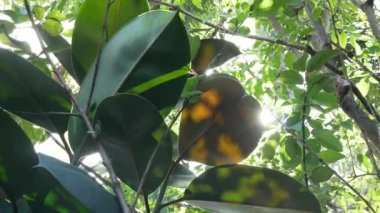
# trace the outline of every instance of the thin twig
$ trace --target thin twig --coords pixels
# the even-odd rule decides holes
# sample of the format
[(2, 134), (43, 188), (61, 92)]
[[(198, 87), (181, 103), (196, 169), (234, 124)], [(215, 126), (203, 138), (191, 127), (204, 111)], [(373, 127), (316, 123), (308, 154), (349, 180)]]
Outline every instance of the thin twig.
[[(80, 106), (75, 96), (72, 92), (52, 60), (46, 48), (42, 38), (40, 34), (36, 30), (35, 32), (39, 42), (46, 57), (48, 61), (51, 65), (54, 73), (60, 83), (69, 95), (72, 102), (76, 110), (78, 110), (80, 116), (84, 122), (88, 130), (88, 132), (93, 139), (96, 139), (96, 134), (91, 122), (86, 113)], [(122, 191), (120, 183), (111, 164), (106, 152), (102, 146), (98, 141), (97, 143), (99, 152), (103, 160), (103, 162), (108, 171), (109, 171), (112, 182), (112, 186), (120, 205), (123, 212), (131, 212), (131, 211), (126, 202), (124, 198), (124, 195)], [(33, 28), (37, 29), (30, 6), (28, 0), (24, 0), (24, 5)]]
[(114, 1), (108, 0), (103, 23), (102, 27), (102, 31), (100, 39), (100, 43), (97, 50), (97, 55), (95, 65), (94, 75), (92, 80), (89, 97), (87, 101), (86, 107), (86, 111), (85, 109), (86, 113), (90, 107), (91, 101), (93, 95), (96, 82), (97, 78), (97, 75), (99, 70), (100, 60), (102, 56), (103, 49), (105, 36), (106, 36), (107, 29), (107, 25), (109, 13), (110, 8), (113, 2)]
[(374, 156), (373, 149), (372, 151), (370, 143), (365, 133), (363, 133), (363, 137), (366, 143), (368, 148), (369, 156), (373, 169), (376, 173), (377, 175), (377, 177), (380, 181), (380, 170), (377, 164), (376, 160)]

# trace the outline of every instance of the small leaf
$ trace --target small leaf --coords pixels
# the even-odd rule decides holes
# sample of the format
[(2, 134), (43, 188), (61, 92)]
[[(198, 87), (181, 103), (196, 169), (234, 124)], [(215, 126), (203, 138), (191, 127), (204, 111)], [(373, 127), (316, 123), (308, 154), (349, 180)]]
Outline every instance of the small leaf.
[(370, 89), (370, 85), (369, 80), (368, 78), (362, 78), (356, 85), (358, 89), (359, 89), (363, 96), (366, 96), (368, 93)]
[(158, 150), (154, 158), (143, 187), (143, 193), (147, 195), (152, 192), (160, 185), (168, 171), (172, 158), (172, 151), (171, 138), (163, 120), (163, 119), (154, 106), (145, 99), (139, 96), (130, 94), (121, 94), (116, 96), (112, 96), (106, 99), (101, 103), (96, 111), (95, 120), (101, 126), (98, 138), (99, 142), (103, 144), (103, 146), (111, 160), (112, 165), (118, 177), (130, 187), (134, 190), (137, 190), (143, 174), (156, 147), (159, 146)]
[(54, 112), (61, 113), (69, 113), (71, 108), (70, 98), (65, 90), (60, 85), (24, 59), (17, 55), (7, 50), (0, 48), (0, 107), (9, 111), (25, 119), (49, 130), (50, 131), (63, 133), (67, 130), (68, 116), (63, 114), (54, 114)]
[(306, 68), (307, 72), (311, 72), (319, 69), (327, 62), (332, 58), (338, 55), (340, 51), (336, 50), (325, 50), (323, 51), (318, 52), (309, 59), (307, 63)]
[(255, 0), (251, 7), (251, 11), (252, 11), (254, 17), (263, 17), (276, 16), (279, 11), (279, 10), (283, 5), (284, 2), (282, 1), (270, 0)]
[(339, 140), (335, 137), (331, 130), (323, 129), (314, 129), (313, 128), (312, 133), (317, 139), (319, 139), (320, 144), (325, 147), (339, 152), (343, 150), (342, 145)]
[(192, 68), (195, 72), (199, 74), (203, 74), (207, 69), (216, 67), (221, 65), (230, 59), (242, 53), (240, 52), (238, 47), (233, 43), (225, 40), (219, 39), (202, 39), (199, 50), (196, 56), (192, 62)]
[[(117, 201), (115, 196), (108, 192), (84, 171), (75, 166), (62, 162), (56, 159), (43, 154), (39, 154), (39, 158), (40, 160), (39, 164), (34, 167), (34, 169), (42, 169), (46, 171), (63, 187), (70, 193), (87, 208), (92, 212), (121, 212), (119, 204)], [(44, 182), (37, 184), (39, 187)]]
[(289, 70), (285, 71), (282, 71), (279, 76), (279, 80), (284, 83), (289, 84), (301, 84), (303, 83), (303, 79), (302, 75), (298, 72), (296, 71)]
[(58, 21), (62, 21), (65, 20), (66, 16), (65, 14), (59, 11), (55, 10), (53, 11), (52, 11), (44, 18), (49, 19), (53, 19)]
[(309, 178), (313, 181), (316, 182), (323, 182), (328, 180), (332, 177), (333, 173), (332, 172), (329, 168), (322, 166), (315, 168), (312, 172)]
[(304, 71), (306, 68), (306, 63), (308, 58), (308, 54), (303, 54), (298, 60), (294, 62), (293, 67), (295, 70), (300, 71)]
[(323, 106), (331, 108), (337, 108), (338, 106), (338, 104), (336, 94), (332, 93), (320, 92), (313, 95), (310, 98), (312, 103), (313, 103), (317, 105)]
[(47, 32), (52, 36), (57, 36), (63, 31), (63, 27), (60, 21), (58, 21), (54, 19), (47, 19), (42, 23), (41, 28)]
[(347, 44), (347, 39), (348, 41), (347, 36), (347, 34), (343, 32), (340, 34), (339, 35), (339, 41), (340, 47), (344, 49), (345, 48)]
[(333, 150), (325, 150), (319, 153), (318, 154), (319, 157), (327, 163), (334, 163), (339, 160), (344, 158), (346, 156), (342, 154)]
[(32, 10), (33, 15), (34, 15), (37, 20), (43, 20), (45, 12), (44, 8), (39, 5), (35, 5)]
[(263, 131), (261, 124), (258, 120), (259, 113), (261, 109), (260, 105), (257, 100), (250, 96), (246, 95), (244, 89), (239, 82), (229, 76), (220, 74), (206, 77), (202, 79), (197, 89), (203, 92), (197, 101), (186, 106), (182, 113), (181, 118), (179, 138), (179, 152), (184, 154), (185, 159), (192, 160), (211, 165), (217, 165), (240, 162), (250, 154), (257, 145)]
[(241, 165), (228, 165), (211, 168), (193, 180), (187, 188), (183, 198), (186, 202), (203, 208), (212, 212), (288, 212), (321, 212), (319, 203), (315, 196), (298, 182), (286, 175), (276, 171), (268, 169)]

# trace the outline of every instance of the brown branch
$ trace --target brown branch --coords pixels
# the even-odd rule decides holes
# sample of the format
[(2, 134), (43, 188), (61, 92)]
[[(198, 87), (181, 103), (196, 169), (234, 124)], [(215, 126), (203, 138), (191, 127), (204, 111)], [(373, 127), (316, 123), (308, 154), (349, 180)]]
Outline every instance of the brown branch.
[(362, 3), (361, 1), (357, 0), (351, 0), (351, 1), (355, 6), (359, 8), (364, 12), (367, 17), (369, 25), (373, 34), (378, 41), (380, 41), (380, 28), (379, 23), (377, 19), (373, 5), (373, 0), (367, 0), (366, 2)]

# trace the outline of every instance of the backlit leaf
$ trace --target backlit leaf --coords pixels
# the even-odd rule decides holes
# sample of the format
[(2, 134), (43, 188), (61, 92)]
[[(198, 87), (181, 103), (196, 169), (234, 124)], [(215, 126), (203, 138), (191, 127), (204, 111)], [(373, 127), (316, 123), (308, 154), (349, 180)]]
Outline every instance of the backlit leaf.
[(318, 153), (318, 156), (327, 163), (334, 163), (339, 160), (344, 158), (346, 156), (342, 154), (333, 150), (325, 150)]
[(320, 206), (318, 201), (314, 195), (298, 182), (286, 175), (276, 171), (264, 168), (253, 167), (244, 165), (230, 165), (216, 167), (208, 170), (193, 180), (187, 188), (184, 195), (184, 200), (188, 203), (198, 206), (213, 212), (310, 212), (321, 212)]
[(207, 69), (216, 67), (221, 65), (230, 59), (242, 53), (240, 52), (238, 47), (233, 43), (225, 40), (219, 39), (202, 39), (200, 45), (198, 52), (192, 62), (192, 68), (195, 72), (199, 74), (203, 74)]
[(239, 162), (248, 156), (257, 145), (263, 131), (261, 124), (258, 120), (259, 113), (261, 109), (260, 105), (253, 97), (246, 95), (244, 89), (237, 80), (225, 75), (214, 75), (203, 78), (197, 90), (204, 92), (200, 96), (197, 102), (190, 104), (182, 111), (179, 138), (179, 152), (184, 154), (185, 159), (192, 160), (211, 165), (218, 165)]

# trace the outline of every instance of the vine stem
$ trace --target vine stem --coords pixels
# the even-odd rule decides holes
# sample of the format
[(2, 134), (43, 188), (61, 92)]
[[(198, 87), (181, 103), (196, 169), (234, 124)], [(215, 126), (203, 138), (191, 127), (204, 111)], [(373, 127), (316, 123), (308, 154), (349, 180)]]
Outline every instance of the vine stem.
[[(43, 52), (51, 66), (52, 66), (53, 72), (62, 86), (69, 95), (72, 102), (74, 106), (79, 113), (80, 118), (81, 117), (85, 124), (91, 137), (94, 139), (96, 138), (96, 134), (90, 120), (86, 114), (85, 110), (81, 108), (76, 98), (62, 76), (52, 60), (48, 52), (41, 36), (36, 30), (35, 32)], [(98, 150), (102, 158), (104, 166), (106, 167), (110, 175), (112, 183), (112, 187), (115, 193), (122, 211), (128, 213), (132, 211), (124, 199), (124, 195), (120, 183), (112, 166), (110, 160), (101, 143), (97, 142)], [(35, 22), (28, 0), (24, 0), (24, 5), (33, 28), (37, 29)]]

